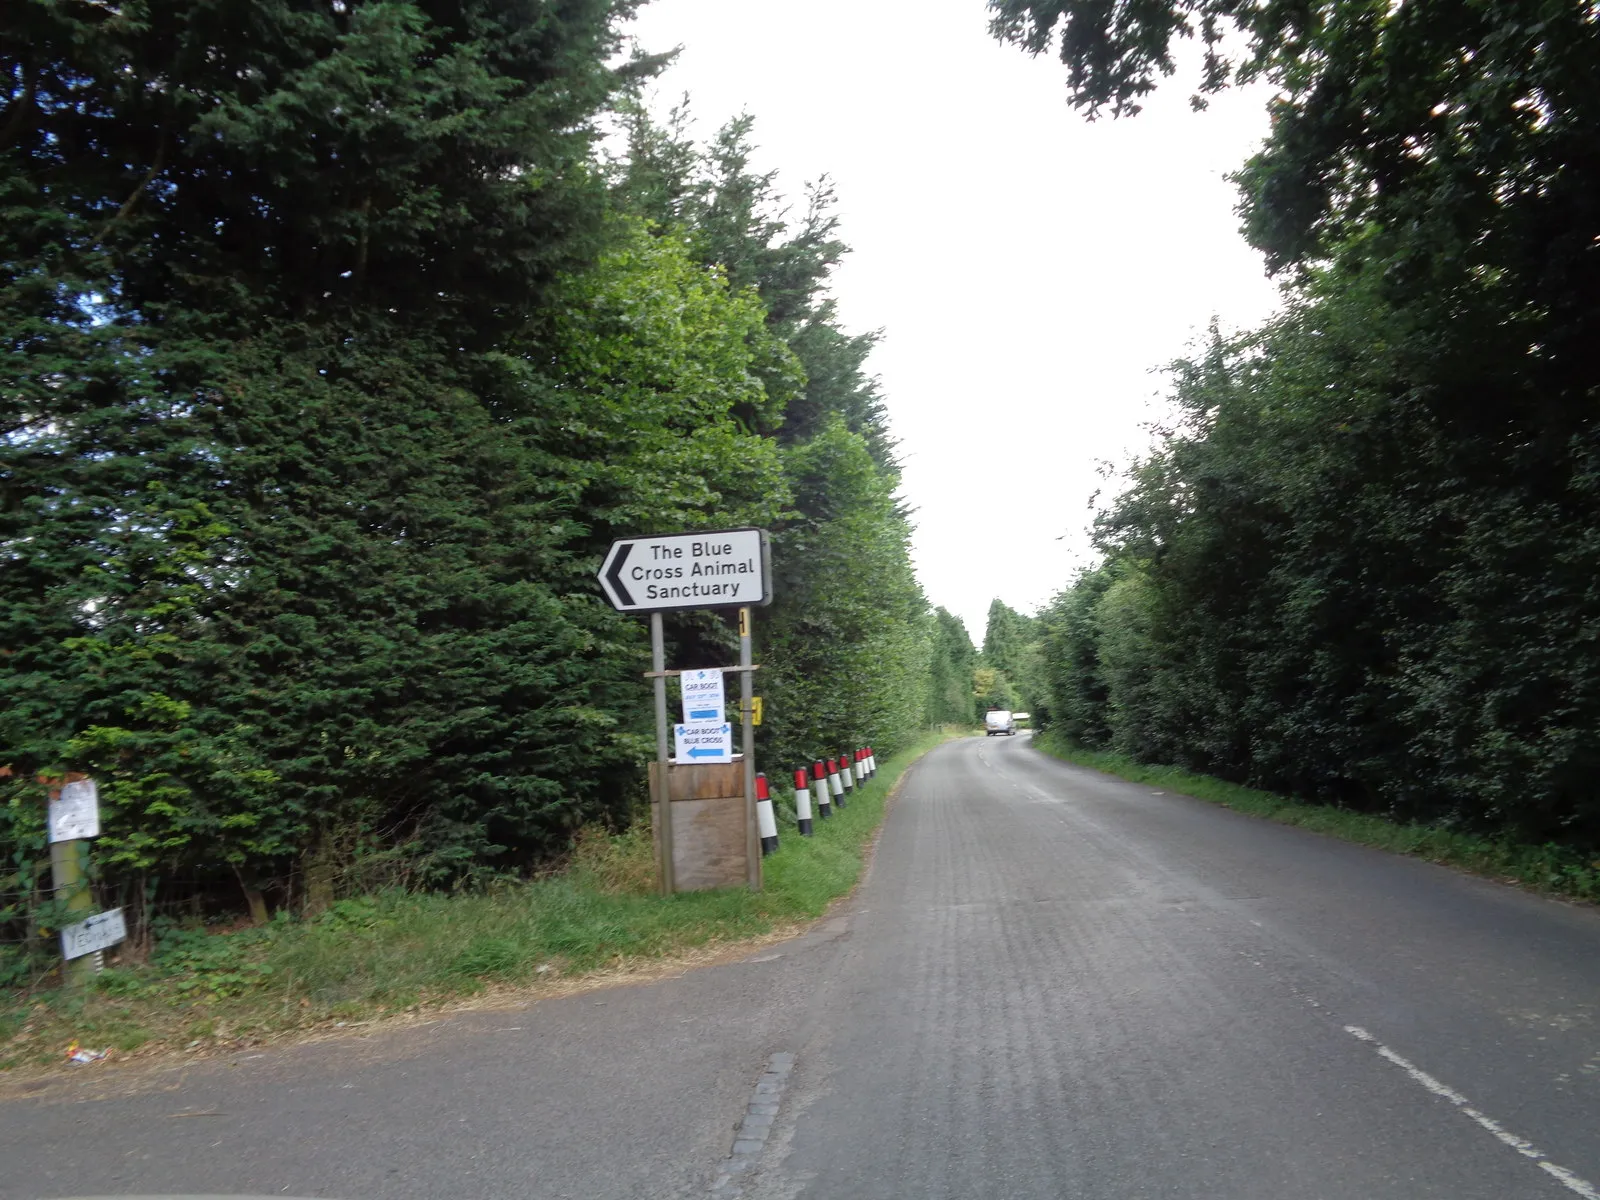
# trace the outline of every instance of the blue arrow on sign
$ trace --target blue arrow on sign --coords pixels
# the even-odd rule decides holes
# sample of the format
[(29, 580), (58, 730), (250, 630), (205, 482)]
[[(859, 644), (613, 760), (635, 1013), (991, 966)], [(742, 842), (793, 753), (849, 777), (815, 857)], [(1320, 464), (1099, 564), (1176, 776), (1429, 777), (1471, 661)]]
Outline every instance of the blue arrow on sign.
[(722, 715), (720, 710), (712, 708), (690, 710), (688, 715), (691, 720), (715, 720)]
[(689, 758), (706, 757), (720, 757), (722, 753), (720, 749), (705, 749), (696, 747), (688, 751)]

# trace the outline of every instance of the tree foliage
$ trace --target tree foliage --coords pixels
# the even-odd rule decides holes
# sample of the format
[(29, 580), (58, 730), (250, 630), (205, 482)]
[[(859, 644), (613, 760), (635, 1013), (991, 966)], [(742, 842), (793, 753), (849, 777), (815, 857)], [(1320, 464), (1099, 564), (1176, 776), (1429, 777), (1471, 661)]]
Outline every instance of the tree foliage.
[(1075, 104), (1124, 112), (1172, 65), (1174, 39), (1197, 35), (1210, 49), (1201, 91), (1260, 74), (1278, 85), (1270, 139), (1239, 174), (1246, 232), (1290, 282), (1288, 312), (1259, 332), (1213, 345), (1174, 373), (1187, 424), (1139, 471), (1100, 527), (1106, 564), (1078, 580), (1047, 613), (1046, 653), (1062, 719), (1080, 739), (1334, 802), (1536, 838), (1600, 845), (1600, 814), (1587, 789), (1600, 727), (1600, 666), (1588, 636), (1596, 621), (1597, 425), (1593, 400), (1600, 367), (1599, 165), (1590, 135), (1600, 117), (1600, 28), (1584, 5), (1513, 0), (1476, 4), (1235, 5), (1205, 0), (1115, 10), (1064, 0), (992, 0), (996, 33), (1038, 53), (1060, 35)]
[(983, 661), (1014, 680), (1019, 676), (1027, 648), (1033, 640), (1034, 621), (1011, 608), (998, 598), (994, 598), (988, 611), (982, 650)]
[(1050, 719), (1049, 691), (1043, 672), (1040, 621), (1035, 617), (1025, 616), (995, 597), (988, 612), (983, 646), (974, 678), (974, 695), (979, 713), (988, 708), (1026, 709), (1038, 725), (1048, 724)]
[[(778, 764), (793, 768), (842, 739), (840, 748), (866, 743), (886, 753), (927, 718), (931, 645), (926, 604), (909, 563), (909, 523), (894, 497), (899, 477), (876, 380), (864, 372), (874, 337), (843, 331), (827, 288), (830, 272), (847, 250), (837, 234), (833, 192), (824, 181), (807, 189), (804, 210), (796, 222), (784, 204), (773, 173), (754, 170), (753, 120), (738, 116), (701, 148), (688, 140), (686, 107), (681, 105), (660, 125), (636, 102), (623, 110), (630, 156), (613, 171), (623, 201), (654, 222), (659, 237), (682, 239), (692, 252), (765, 313), (765, 327), (744, 334), (752, 346), (772, 342), (783, 354), (759, 356), (750, 369), (769, 395), (782, 399), (772, 419), (745, 418), (772, 436), (781, 458), (768, 481), (781, 485), (786, 511), (772, 521), (776, 602), (757, 616), (756, 637), (763, 668), (760, 684), (769, 721), (762, 743)], [(683, 634), (684, 653), (708, 655), (716, 643)]]
[(979, 656), (963, 622), (942, 607), (935, 609), (932, 618), (929, 691), (927, 725), (970, 724), (975, 717), (974, 673)]
[(13, 804), (34, 804), (33, 772), (74, 766), (97, 774), (108, 811), (99, 866), (142, 895), (144, 876), (260, 871), (322, 891), (336, 840), (406, 841), (418, 850), (423, 875), (441, 879), (529, 856), (587, 812), (622, 809), (613, 718), (598, 720), (630, 639), (563, 595), (581, 564), (570, 537), (572, 502), (543, 481), (546, 447), (523, 395), (503, 386), (495, 348), (533, 319), (602, 246), (605, 192), (589, 161), (593, 116), (641, 63), (611, 67), (628, 3), (412, 3), (99, 6), (64, 0), (16, 7), (0, 23), (0, 73), (8, 82), (0, 176), (0, 311), (6, 331), (0, 511), (6, 700), (0, 731), (16, 773)]
[[(344, 885), (465, 882), (532, 867), (561, 851), (580, 822), (629, 820), (652, 747), (642, 625), (605, 607), (592, 580), (602, 550), (620, 534), (754, 524), (774, 530), (781, 601), (757, 621), (771, 684), (763, 749), (781, 761), (869, 741), (885, 752), (926, 717), (931, 623), (912, 571), (881, 399), (863, 364), (874, 339), (838, 327), (826, 281), (843, 252), (825, 185), (792, 228), (771, 176), (752, 173), (747, 119), (703, 147), (648, 121), (634, 89), (662, 60), (618, 55), (633, 0), (257, 0), (232, 6), (35, 0), (0, 15), (0, 504), (1, 772), (0, 891), (33, 887), (43, 846), (41, 773), (86, 769), (100, 781), (105, 821), (94, 859), (105, 901), (131, 904), (238, 883), (250, 897), (315, 907)], [(727, 663), (731, 637), (720, 614), (672, 621), (675, 659)], [(635, 127), (629, 159), (610, 170), (598, 155), (598, 124), (613, 108)]]

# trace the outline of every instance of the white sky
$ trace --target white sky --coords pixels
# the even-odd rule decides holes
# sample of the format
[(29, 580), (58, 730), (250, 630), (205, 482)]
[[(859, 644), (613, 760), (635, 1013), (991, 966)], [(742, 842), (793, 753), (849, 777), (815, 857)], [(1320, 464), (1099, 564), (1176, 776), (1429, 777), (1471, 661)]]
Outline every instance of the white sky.
[(741, 110), (756, 116), (757, 168), (779, 170), (782, 190), (799, 200), (804, 181), (827, 172), (836, 182), (844, 238), (853, 248), (834, 285), (842, 317), (851, 330), (883, 329), (885, 337), (869, 365), (881, 377), (904, 466), (904, 496), (916, 512), (915, 562), (929, 600), (960, 615), (978, 642), (992, 597), (1031, 612), (1067, 583), (1075, 566), (1088, 561), (1089, 496), (1104, 485), (1098, 464), (1124, 465), (1150, 443), (1143, 426), (1161, 413), (1159, 367), (1183, 352), (1217, 315), (1226, 329), (1251, 327), (1272, 311), (1278, 295), (1237, 230), (1234, 189), (1222, 177), (1242, 163), (1267, 132), (1264, 90), (1224, 94), (1198, 115), (1186, 105), (1194, 72), (1182, 72), (1133, 119), (1088, 123), (1065, 103), (1065, 68), (1053, 57), (1034, 59), (989, 37), (984, 0), (652, 0), (633, 29), (646, 50), (684, 49), (658, 86), (662, 111), (687, 91), (702, 140)]

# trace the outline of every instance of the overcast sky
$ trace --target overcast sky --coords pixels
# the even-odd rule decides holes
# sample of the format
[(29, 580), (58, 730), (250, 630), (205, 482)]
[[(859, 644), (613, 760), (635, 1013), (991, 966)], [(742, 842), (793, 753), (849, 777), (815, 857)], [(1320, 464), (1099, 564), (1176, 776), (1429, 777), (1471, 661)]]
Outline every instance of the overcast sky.
[(1234, 190), (1223, 176), (1243, 162), (1267, 132), (1262, 90), (1225, 95), (1200, 115), (1187, 108), (1190, 76), (1180, 76), (1133, 119), (1087, 123), (1065, 104), (1064, 68), (1053, 58), (1032, 59), (989, 38), (984, 0), (652, 0), (633, 29), (646, 50), (684, 49), (657, 89), (661, 110), (688, 91), (701, 139), (742, 110), (755, 115), (759, 169), (778, 168), (783, 189), (798, 199), (804, 182), (826, 172), (836, 181), (844, 237), (853, 248), (834, 289), (847, 326), (885, 334), (869, 365), (882, 380), (904, 465), (904, 496), (915, 512), (915, 564), (930, 601), (959, 614), (979, 642), (992, 597), (1031, 612), (1067, 583), (1075, 567), (1087, 561), (1091, 495), (1102, 486), (1100, 463), (1122, 466), (1149, 444), (1144, 426), (1160, 413), (1161, 367), (1194, 343), (1215, 314), (1227, 329), (1254, 326), (1274, 309), (1278, 293), (1237, 231)]

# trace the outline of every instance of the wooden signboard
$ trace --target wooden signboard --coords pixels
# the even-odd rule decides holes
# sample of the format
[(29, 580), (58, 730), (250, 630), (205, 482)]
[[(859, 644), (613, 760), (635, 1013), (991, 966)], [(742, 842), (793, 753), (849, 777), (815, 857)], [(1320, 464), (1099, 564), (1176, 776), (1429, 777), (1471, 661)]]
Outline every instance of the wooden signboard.
[[(671, 764), (667, 767), (672, 816), (671, 839), (676, 890), (685, 891), (747, 885), (751, 877), (750, 842), (747, 825), (744, 767), (739, 755), (733, 762), (713, 764)], [(652, 829), (658, 857), (661, 851), (661, 816), (653, 811)], [(661, 795), (657, 782), (661, 764), (650, 763), (652, 795)], [(754, 867), (759, 872), (759, 842)]]

